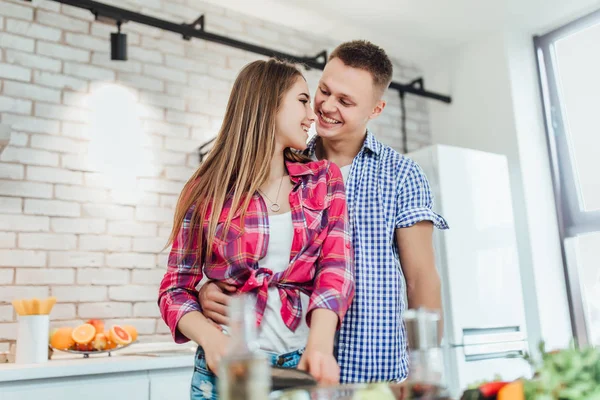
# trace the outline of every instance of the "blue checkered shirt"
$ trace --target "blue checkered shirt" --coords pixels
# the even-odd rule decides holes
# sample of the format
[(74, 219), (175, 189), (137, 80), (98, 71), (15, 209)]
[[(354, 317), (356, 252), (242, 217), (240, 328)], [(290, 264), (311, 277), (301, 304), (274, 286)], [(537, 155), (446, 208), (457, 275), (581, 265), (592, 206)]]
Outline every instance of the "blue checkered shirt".
[[(419, 166), (413, 161), (375, 139), (371, 132), (367, 130), (367, 135), (361, 150), (353, 161), (346, 184), (347, 201), (355, 255), (355, 297), (345, 317), (338, 336), (338, 360), (341, 370), (341, 383), (347, 383), (404, 380), (408, 374), (408, 354), (405, 329), (402, 316), (406, 306), (405, 300), (406, 290), (395, 237), (395, 230), (413, 225), (424, 220), (431, 220), (437, 228), (448, 229), (447, 223), (443, 218), (432, 211), (433, 199), (427, 178)], [(309, 142), (307, 154), (314, 158), (316, 137)]]

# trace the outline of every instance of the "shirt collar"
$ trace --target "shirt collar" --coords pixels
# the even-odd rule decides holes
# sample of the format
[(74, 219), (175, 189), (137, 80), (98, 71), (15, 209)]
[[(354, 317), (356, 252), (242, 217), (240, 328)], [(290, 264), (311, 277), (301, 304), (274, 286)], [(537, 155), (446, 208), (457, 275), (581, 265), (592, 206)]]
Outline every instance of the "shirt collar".
[[(368, 150), (377, 155), (379, 155), (381, 148), (381, 144), (377, 140), (372, 132), (367, 128), (367, 134), (362, 146), (361, 151)], [(312, 157), (315, 153), (317, 140), (319, 139), (318, 135), (314, 135), (307, 144), (307, 148), (304, 152), (307, 156)]]
[(304, 175), (314, 175), (316, 171), (311, 167), (310, 163), (306, 163), (296, 162), (286, 160), (285, 162), (289, 175), (295, 181), (297, 180), (293, 178), (297, 178)]

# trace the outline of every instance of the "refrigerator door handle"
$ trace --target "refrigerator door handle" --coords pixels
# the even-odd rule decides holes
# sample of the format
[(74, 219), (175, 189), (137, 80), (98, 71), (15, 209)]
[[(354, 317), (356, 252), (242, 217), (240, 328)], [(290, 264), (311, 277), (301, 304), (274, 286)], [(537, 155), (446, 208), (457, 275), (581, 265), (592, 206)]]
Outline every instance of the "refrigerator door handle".
[(480, 345), (490, 343), (508, 342), (521, 341), (525, 339), (525, 333), (521, 330), (519, 326), (507, 326), (505, 327), (487, 328), (467, 329), (463, 329), (463, 345), (467, 346), (474, 345)]
[(522, 341), (515, 342), (493, 343), (490, 344), (464, 346), (463, 350), (466, 361), (476, 361), (489, 359), (508, 358), (522, 358), (527, 350), (526, 342)]

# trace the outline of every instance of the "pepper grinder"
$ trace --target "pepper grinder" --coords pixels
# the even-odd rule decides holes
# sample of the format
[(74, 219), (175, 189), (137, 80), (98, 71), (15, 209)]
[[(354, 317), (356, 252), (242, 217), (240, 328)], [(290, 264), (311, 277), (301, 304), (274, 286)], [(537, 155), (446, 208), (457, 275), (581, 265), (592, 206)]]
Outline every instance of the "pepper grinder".
[(439, 388), (443, 388), (446, 386), (444, 380), (444, 365), (442, 351), (439, 343), (438, 334), (438, 327), (440, 320), (440, 315), (437, 311), (421, 308), (407, 310), (404, 314), (404, 319), (407, 336), (409, 352), (409, 381), (425, 385), (432, 385)]

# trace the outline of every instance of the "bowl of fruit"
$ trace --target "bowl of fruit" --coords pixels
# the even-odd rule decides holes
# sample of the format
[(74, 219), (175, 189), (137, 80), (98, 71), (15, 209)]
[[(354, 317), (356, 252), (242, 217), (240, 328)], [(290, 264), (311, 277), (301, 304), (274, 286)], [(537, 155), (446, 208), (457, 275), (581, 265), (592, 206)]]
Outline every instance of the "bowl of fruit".
[(136, 341), (138, 336), (136, 328), (130, 325), (112, 325), (109, 329), (105, 329), (105, 325), (103, 321), (98, 319), (92, 319), (76, 327), (63, 327), (52, 330), (49, 337), (49, 344), (52, 349), (77, 354), (81, 354), (84, 358), (88, 358), (90, 354), (96, 354), (107, 353), (110, 357), (112, 352), (117, 351), (129, 346)]

